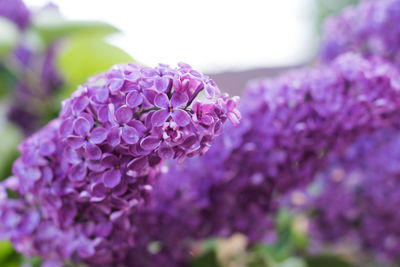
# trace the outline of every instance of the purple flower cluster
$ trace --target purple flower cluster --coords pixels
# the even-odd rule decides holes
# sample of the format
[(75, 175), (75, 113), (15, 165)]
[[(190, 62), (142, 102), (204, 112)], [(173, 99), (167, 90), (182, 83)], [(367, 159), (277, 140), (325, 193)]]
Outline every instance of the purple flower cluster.
[(399, 50), (400, 40), (400, 0), (364, 0), (356, 6), (345, 8), (342, 12), (327, 19), (324, 26), (323, 33), (321, 51), (321, 57), (324, 62), (330, 61), (339, 55), (343, 53), (351, 51), (360, 53), (366, 56), (374, 55), (382, 57), (398, 65), (400, 64), (400, 54)]
[[(11, 89), (13, 94), (12, 103), (8, 112), (8, 118), (20, 128), (27, 137), (38, 129), (51, 117), (49, 110), (52, 110), (52, 97), (55, 92), (62, 84), (62, 80), (55, 66), (55, 59), (58, 49), (58, 44), (54, 42), (42, 48), (35, 47), (26, 43), (27, 35), (31, 34), (29, 31), (31, 13), (21, 0), (0, 0), (0, 17), (4, 17), (12, 21), (20, 27), (20, 39), (17, 45), (11, 53), (0, 59), (0, 72), (7, 68), (12, 68), (12, 72), (16, 74), (14, 83)], [(48, 5), (43, 9), (56, 9), (55, 5)]]
[(30, 21), (30, 13), (26, 6), (25, 5), (22, 0), (0, 0), (0, 17), (3, 17), (11, 21), (17, 25), (20, 29), (24, 29), (25, 28), (29, 25)]
[(343, 153), (331, 155), (329, 168), (320, 173), (314, 188), (318, 188), (317, 192), (308, 192), (308, 200), (302, 209), (311, 211), (313, 215), (310, 222), (310, 229), (313, 242), (315, 247), (321, 247), (321, 244), (348, 242), (349, 237), (360, 246), (364, 252), (374, 252), (378, 259), (385, 260), (398, 260), (400, 251), (400, 234), (398, 226), (400, 222), (400, 215), (395, 211), (400, 202), (400, 196), (399, 191), (400, 181), (399, 177), (400, 173), (400, 137), (397, 129), (381, 131), (372, 135), (363, 136)]
[[(0, 232), (2, 236), (11, 239), (18, 250), (28, 255), (39, 255), (48, 260), (71, 260), (101, 266), (123, 261), (127, 256), (127, 251), (135, 245), (135, 237), (138, 231), (136, 225), (138, 208), (145, 206), (164, 160), (174, 158), (181, 162), (186, 158), (204, 154), (212, 142), (221, 132), (224, 122), (228, 119), (236, 125), (241, 115), (236, 109), (239, 99), (222, 94), (214, 82), (186, 64), (180, 63), (178, 69), (163, 65), (152, 68), (132, 64), (116, 65), (106, 73), (92, 78), (63, 103), (60, 116), (20, 145), (21, 156), (13, 165), (14, 176), (5, 181), (3, 186), (15, 190), (22, 196), (21, 200), (0, 200)], [(28, 215), (32, 222), (26, 230), (24, 223)]]
[(136, 266), (153, 266), (157, 264), (168, 266), (185, 266), (192, 252), (193, 243), (204, 238), (230, 235), (236, 232), (241, 232), (247, 235), (250, 241), (267, 241), (273, 239), (273, 218), (269, 217), (276, 211), (278, 203), (276, 196), (308, 184), (319, 170), (327, 163), (327, 154), (343, 150), (353, 143), (359, 136), (382, 128), (399, 127), (398, 121), (400, 102), (400, 77), (397, 68), (379, 60), (367, 60), (353, 54), (346, 54), (334, 61), (331, 65), (293, 72), (272, 80), (264, 80), (250, 83), (240, 106), (243, 117), (242, 123), (233, 131), (228, 128), (218, 139), (206, 156), (200, 159), (190, 160), (181, 166), (172, 166), (155, 187), (152, 206), (140, 212), (138, 227), (138, 235), (137, 244), (130, 253), (133, 259), (140, 259)]

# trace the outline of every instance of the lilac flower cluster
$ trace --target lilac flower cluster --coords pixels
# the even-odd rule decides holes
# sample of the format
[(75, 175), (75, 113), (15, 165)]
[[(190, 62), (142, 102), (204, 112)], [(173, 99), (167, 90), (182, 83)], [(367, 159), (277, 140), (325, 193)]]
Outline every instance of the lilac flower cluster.
[(182, 166), (172, 166), (156, 186), (151, 207), (141, 211), (138, 217), (138, 237), (137, 244), (130, 253), (133, 259), (141, 259), (136, 266), (153, 266), (157, 263), (166, 266), (184, 266), (192, 253), (193, 243), (204, 238), (229, 235), (236, 232), (241, 232), (247, 235), (250, 241), (267, 241), (273, 239), (273, 215), (278, 206), (275, 196), (306, 185), (312, 180), (315, 175), (327, 162), (327, 154), (343, 150), (353, 143), (359, 136), (382, 128), (399, 127), (398, 121), (400, 102), (400, 77), (397, 68), (378, 59), (366, 60), (354, 54), (346, 54), (334, 61), (331, 65), (293, 72), (272, 80), (264, 80), (250, 83), (240, 107), (243, 118), (241, 125), (232, 131), (228, 128), (212, 147), (206, 157), (189, 161)]
[(345, 8), (342, 12), (327, 19), (324, 26), (323, 33), (321, 51), (321, 57), (324, 62), (330, 61), (341, 54), (349, 51), (358, 52), (366, 56), (374, 55), (382, 57), (398, 65), (400, 64), (400, 54), (399, 50), (400, 38), (400, 0), (364, 0), (356, 6)]
[[(64, 100), (60, 116), (20, 145), (21, 156), (13, 165), (14, 176), (5, 181), (3, 187), (16, 190), (23, 198), (16, 200), (0, 200), (0, 232), (2, 236), (11, 239), (18, 250), (27, 255), (39, 255), (48, 260), (71, 260), (99, 266), (120, 262), (127, 257), (127, 251), (135, 245), (136, 226), (139, 207), (145, 206), (164, 160), (174, 158), (181, 162), (186, 158), (204, 154), (212, 142), (221, 132), (224, 122), (228, 119), (235, 125), (239, 122), (240, 114), (236, 108), (240, 99), (222, 94), (214, 82), (184, 63), (180, 63), (178, 69), (163, 65), (152, 68), (132, 64), (116, 65), (106, 73), (94, 77), (75, 92), (70, 99)], [(25, 226), (26, 218), (30, 220), (29, 226)]]
[(400, 137), (397, 130), (384, 130), (372, 135), (363, 136), (344, 153), (331, 155), (329, 168), (320, 173), (314, 187), (318, 186), (319, 190), (315, 194), (308, 193), (308, 201), (301, 209), (310, 210), (312, 214), (310, 226), (311, 235), (315, 246), (321, 247), (321, 244), (347, 242), (349, 237), (361, 247), (364, 252), (374, 252), (378, 259), (385, 260), (398, 260), (400, 251), (400, 233), (398, 228), (400, 217), (395, 208), (400, 204), (400, 197), (398, 189), (400, 185), (400, 170), (399, 166), (400, 156)]
[[(16, 47), (11, 53), (0, 60), (0, 71), (7, 67), (13, 66), (13, 72), (16, 73), (13, 88), (13, 93), (12, 103), (9, 110), (8, 115), (9, 120), (18, 125), (27, 137), (31, 134), (45, 123), (52, 105), (51, 98), (56, 90), (62, 86), (62, 79), (55, 66), (55, 58), (58, 50), (58, 46), (56, 42), (50, 44), (46, 47), (42, 49), (33, 48), (26, 43), (26, 35), (30, 35), (29, 30), (31, 13), (21, 0), (0, 0), (0, 17), (4, 17), (15, 23), (20, 29), (20, 39)], [(55, 5), (48, 5), (43, 9), (55, 9)]]
[(0, 0), (0, 17), (3, 17), (11, 21), (17, 25), (20, 29), (24, 29), (25, 28), (29, 25), (30, 21), (30, 13), (26, 6), (25, 5), (22, 0)]

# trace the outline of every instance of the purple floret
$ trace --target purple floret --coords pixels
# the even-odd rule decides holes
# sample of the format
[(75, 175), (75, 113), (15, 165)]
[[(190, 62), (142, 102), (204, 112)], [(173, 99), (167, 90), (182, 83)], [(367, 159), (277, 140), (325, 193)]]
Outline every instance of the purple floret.
[(17, 25), (20, 29), (24, 29), (25, 28), (29, 25), (30, 21), (30, 13), (28, 9), (25, 5), (23, 1), (19, 0), (0, 0), (0, 17), (4, 17), (9, 20), (10, 20)]
[[(105, 74), (98, 75), (82, 86), (68, 99), (64, 101), (60, 115), (41, 130), (24, 141), (20, 147), (21, 157), (13, 164), (13, 176), (4, 182), (4, 187), (17, 191), (21, 196), (19, 200), (4, 199), (0, 201), (0, 217), (4, 221), (0, 225), (1, 237), (9, 238), (18, 250), (24, 254), (42, 256), (46, 261), (69, 260), (87, 263), (97, 267), (123, 261), (127, 256), (128, 249), (135, 246), (137, 230), (136, 223), (136, 213), (147, 204), (165, 158), (174, 158), (181, 162), (186, 158), (204, 154), (221, 131), (224, 123), (230, 117), (228, 113), (240, 114), (230, 101), (238, 102), (237, 98), (229, 98), (220, 92), (217, 86), (206, 76), (199, 73), (186, 64), (181, 64), (176, 69), (162, 64), (154, 68), (144, 67), (134, 64), (115, 65)], [(156, 113), (164, 110), (158, 99), (160, 95), (172, 103), (175, 98), (180, 98), (179, 105), (174, 107), (183, 115), (169, 116), (161, 121), (153, 120)], [(207, 125), (198, 120), (192, 109), (194, 101), (199, 101), (200, 105), (209, 105), (206, 114), (211, 119)], [(35, 221), (27, 231), (19, 230), (21, 220), (33, 212)], [(205, 97), (202, 101), (198, 95), (204, 92)]]
[(327, 62), (332, 60), (341, 54), (350, 51), (359, 53), (368, 56), (372, 55), (382, 57), (398, 65), (400, 64), (400, 55), (399, 51), (400, 39), (400, 0), (363, 0), (358, 5), (346, 8), (342, 12), (327, 19), (324, 25), (321, 50), (321, 60)]
[[(243, 115), (242, 123), (236, 129), (225, 129), (205, 157), (189, 160), (181, 166), (172, 165), (170, 169), (155, 187), (152, 206), (140, 212), (137, 244), (130, 253), (131, 259), (140, 259), (136, 266), (152, 266), (159, 264), (166, 266), (187, 266), (195, 242), (209, 237), (226, 236), (239, 232), (246, 234), (250, 242), (269, 241), (273, 238), (273, 216), (279, 204), (277, 196), (308, 185), (318, 171), (324, 168), (327, 163), (327, 155), (348, 148), (359, 136), (384, 128), (399, 127), (400, 103), (400, 83), (398, 69), (389, 64), (378, 60), (367, 60), (353, 54), (347, 54), (339, 58), (330, 65), (292, 72), (275, 79), (264, 80), (250, 83), (241, 102), (240, 110)], [(157, 252), (151, 249), (156, 244)]]

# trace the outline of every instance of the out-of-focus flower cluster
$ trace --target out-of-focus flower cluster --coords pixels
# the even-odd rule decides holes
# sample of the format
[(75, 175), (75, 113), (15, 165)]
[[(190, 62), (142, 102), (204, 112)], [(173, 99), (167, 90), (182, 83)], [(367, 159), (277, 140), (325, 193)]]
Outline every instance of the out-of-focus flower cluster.
[(26, 6), (25, 5), (21, 0), (1, 0), (0, 3), (0, 17), (3, 17), (11, 21), (16, 24), (19, 28), (23, 29), (29, 25), (30, 21), (30, 13)]
[(220, 134), (224, 123), (228, 118), (235, 125), (239, 122), (240, 114), (236, 108), (239, 100), (222, 95), (214, 82), (182, 62), (177, 69), (161, 64), (155, 69), (134, 64), (116, 65), (105, 74), (94, 77), (76, 91), (69, 100), (64, 101), (60, 116), (20, 145), (21, 156), (12, 167), (14, 176), (3, 182), (3, 187), (17, 191), (21, 198), (16, 200), (4, 198), (0, 202), (0, 233), (3, 238), (9, 238), (18, 250), (28, 255), (39, 255), (48, 260), (74, 260), (102, 266), (122, 261), (127, 255), (127, 250), (135, 245), (136, 225), (136, 211), (146, 203), (164, 159), (174, 158), (179, 161), (205, 153), (216, 136)]
[(400, 250), (400, 235), (398, 228), (400, 217), (396, 210), (400, 202), (399, 184), (400, 139), (397, 129), (377, 132), (373, 135), (363, 136), (344, 153), (340, 155), (333, 155), (330, 159), (329, 168), (319, 174), (317, 180), (313, 186), (315, 192), (311, 191), (307, 193), (308, 199), (302, 209), (311, 211), (310, 230), (314, 248), (324, 244), (352, 242), (359, 245), (364, 252), (373, 252), (382, 260), (398, 260)]
[[(13, 87), (6, 90), (13, 89), (13, 97), (8, 116), (10, 120), (16, 124), (21, 128), (25, 135), (29, 135), (39, 128), (48, 118), (49, 111), (52, 107), (51, 98), (55, 91), (61, 87), (62, 83), (62, 79), (55, 66), (55, 58), (58, 46), (56, 41), (44, 46), (39, 49), (29, 41), (32, 34), (29, 30), (32, 17), (39, 14), (30, 12), (21, 0), (0, 0), (0, 16), (10, 20), (20, 28), (20, 34), (17, 46), (11, 52), (11, 53), (0, 58), (0, 69), (7, 67), (12, 70), (15, 80)], [(41, 13), (46, 9), (57, 9), (52, 4), (42, 9)]]
[(400, 64), (399, 40), (400, 38), (400, 0), (363, 0), (360, 4), (346, 8), (341, 12), (327, 19), (324, 26), (321, 49), (321, 57), (324, 62), (330, 61), (339, 55), (343, 53), (351, 51), (360, 53), (366, 56), (374, 55), (382, 57), (398, 65)]
[(131, 253), (132, 261), (139, 258), (138, 266), (152, 266), (155, 262), (168, 266), (179, 266), (187, 261), (190, 254), (190, 249), (194, 241), (213, 236), (228, 236), (236, 232), (246, 233), (250, 241), (265, 241), (273, 239), (273, 222), (271, 216), (276, 209), (275, 196), (306, 185), (312, 180), (317, 171), (322, 169), (326, 162), (326, 155), (331, 152), (344, 150), (361, 135), (372, 132), (383, 127), (398, 127), (400, 97), (399, 76), (396, 68), (378, 59), (366, 60), (354, 54), (347, 54), (339, 58), (330, 65), (307, 70), (303, 70), (287, 74), (277, 79), (254, 82), (249, 85), (240, 107), (243, 117), (241, 125), (233, 131), (227, 129), (204, 158), (187, 161), (184, 166), (173, 166), (156, 187), (153, 197), (153, 205), (138, 217), (140, 222), (138, 243)]

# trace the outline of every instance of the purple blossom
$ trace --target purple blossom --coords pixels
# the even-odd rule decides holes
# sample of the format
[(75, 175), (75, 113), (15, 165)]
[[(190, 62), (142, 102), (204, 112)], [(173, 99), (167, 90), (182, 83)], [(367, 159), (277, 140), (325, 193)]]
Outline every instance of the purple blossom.
[[(399, 114), (400, 94), (398, 68), (377, 59), (367, 60), (353, 54), (347, 54), (340, 57), (330, 65), (288, 73), (277, 78), (252, 82), (248, 86), (240, 107), (243, 116), (242, 123), (234, 129), (228, 127), (217, 140), (205, 157), (192, 159), (179, 166), (173, 164), (155, 186), (151, 206), (139, 212), (137, 229), (138, 231), (137, 244), (130, 252), (130, 262), (137, 262), (137, 266), (153, 266), (157, 264), (168, 266), (186, 266), (191, 255), (191, 249), (196, 241), (211, 237), (225, 237), (237, 232), (245, 233), (251, 242), (269, 242), (274, 240), (274, 215), (280, 203), (278, 196), (299, 188), (303, 188), (311, 182), (317, 173), (329, 163), (327, 156), (344, 150), (361, 136), (384, 128), (399, 127)], [(160, 250), (154, 252), (148, 248), (157, 243)], [(338, 203), (348, 203), (347, 198)]]
[(0, 0), (0, 17), (5, 17), (5, 18), (10, 20), (14, 23), (20, 28), (23, 29), (27, 27), (30, 22), (30, 13), (23, 1), (19, 0)]
[[(0, 189), (0, 235), (11, 240), (19, 251), (30, 256), (41, 256), (48, 262), (69, 260), (99, 266), (117, 263), (125, 260), (130, 249), (135, 246), (137, 231), (137, 213), (147, 205), (164, 162), (163, 158), (176, 158), (182, 162), (185, 158), (203, 154), (220, 133), (220, 128), (228, 118), (228, 112), (239, 114), (237, 110), (228, 108), (230, 99), (223, 95), (209, 78), (195, 71), (186, 63), (177, 68), (161, 65), (153, 69), (135, 64), (114, 65), (107, 73), (92, 78), (64, 101), (58, 118), (24, 141), (20, 146), (21, 156), (14, 164), (12, 177), (6, 180), (1, 186), (17, 192), (21, 196), (18, 200), (7, 199)], [(211, 124), (200, 124), (196, 122), (189, 96), (201, 105), (207, 103)], [(167, 102), (180, 111), (173, 111), (159, 123), (153, 123), (154, 114), (164, 111)], [(201, 101), (196, 98), (208, 85), (213, 85), (213, 96)], [(183, 87), (179, 85), (178, 92), (173, 85), (175, 80), (179, 80), (189, 75), (191, 82)], [(34, 222), (27, 231), (21, 223), (32, 214)], [(186, 95), (185, 105), (182, 110), (179, 100)], [(133, 96), (139, 97), (142, 101), (134, 101)]]
[(324, 25), (321, 50), (321, 59), (326, 62), (330, 61), (341, 54), (350, 51), (357, 52), (366, 56), (380, 56), (398, 65), (400, 58), (399, 50), (400, 26), (400, 0), (381, 0), (377, 1), (371, 0), (362, 0), (358, 5), (345, 8), (342, 12), (327, 19)]
[(400, 235), (398, 228), (400, 217), (395, 211), (400, 201), (400, 196), (398, 192), (399, 182), (400, 139), (398, 133), (398, 129), (383, 130), (373, 134), (362, 136), (350, 147), (342, 153), (333, 154), (330, 158), (328, 167), (320, 172), (313, 188), (318, 188), (318, 191), (304, 191), (308, 201), (298, 208), (302, 211), (311, 211), (313, 215), (310, 219), (310, 228), (312, 248), (316, 249), (326, 244), (334, 244), (347, 243), (350, 237), (354, 246), (358, 246), (364, 252), (372, 252), (380, 261), (397, 261), (400, 250)]

